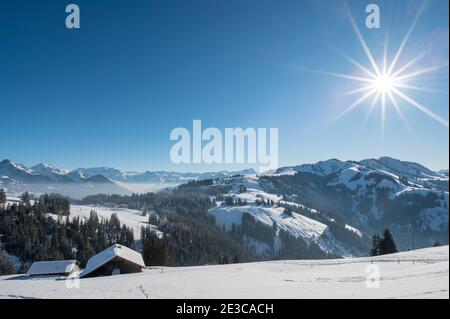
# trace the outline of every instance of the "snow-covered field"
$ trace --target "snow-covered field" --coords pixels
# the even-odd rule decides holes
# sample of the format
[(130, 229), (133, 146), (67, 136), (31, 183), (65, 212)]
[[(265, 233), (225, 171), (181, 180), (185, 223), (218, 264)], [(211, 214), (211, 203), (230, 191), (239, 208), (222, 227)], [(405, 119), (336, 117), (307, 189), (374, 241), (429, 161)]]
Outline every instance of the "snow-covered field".
[[(79, 288), (67, 288), (64, 278), (30, 278), (20, 275), (6, 276), (0, 277), (0, 298), (449, 298), (449, 246), (444, 246), (377, 257), (334, 260), (313, 260), (279, 261), (225, 265), (171, 268), (157, 268), (145, 269), (142, 273), (105, 277), (81, 279)], [(368, 271), (374, 271), (374, 267), (378, 267), (380, 277), (379, 288), (368, 288), (366, 284)]]
[(88, 219), (91, 211), (95, 211), (100, 218), (110, 219), (112, 214), (116, 213), (121, 223), (133, 229), (135, 241), (141, 238), (141, 227), (144, 226), (152, 227), (159, 234), (161, 233), (156, 230), (156, 226), (150, 225), (148, 222), (148, 215), (143, 217), (142, 211), (130, 209), (122, 208), (109, 207), (99, 206), (77, 205), (71, 205), (70, 210), (70, 217), (74, 217), (78, 216), (82, 218)]
[(294, 236), (303, 238), (307, 240), (312, 240), (320, 237), (327, 227), (326, 225), (314, 220), (299, 214), (292, 213), (292, 218), (284, 213), (284, 208), (276, 206), (272, 207), (266, 207), (250, 205), (246, 205), (244, 206), (232, 206), (216, 207), (209, 210), (209, 213), (215, 216), (218, 224), (224, 226), (227, 230), (231, 229), (233, 223), (236, 225), (240, 225), (242, 221), (242, 214), (247, 213), (251, 215), (259, 222), (267, 226), (272, 227), (274, 222), (276, 222), (279, 228), (287, 231)]

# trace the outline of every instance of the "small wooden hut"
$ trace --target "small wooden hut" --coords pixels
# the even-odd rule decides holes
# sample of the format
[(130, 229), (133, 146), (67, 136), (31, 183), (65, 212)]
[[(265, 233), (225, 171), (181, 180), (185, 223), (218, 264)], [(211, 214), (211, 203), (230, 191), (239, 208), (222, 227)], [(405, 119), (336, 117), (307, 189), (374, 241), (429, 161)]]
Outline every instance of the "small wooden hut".
[(33, 263), (27, 271), (27, 275), (32, 276), (50, 276), (54, 275), (67, 276), (71, 275), (71, 274), (80, 270), (78, 262), (75, 260), (58, 260), (54, 261), (38, 261)]
[(141, 254), (140, 253), (122, 245), (115, 244), (90, 258), (84, 270), (80, 275), (81, 278), (116, 275), (121, 274), (134, 273), (141, 272), (145, 265)]

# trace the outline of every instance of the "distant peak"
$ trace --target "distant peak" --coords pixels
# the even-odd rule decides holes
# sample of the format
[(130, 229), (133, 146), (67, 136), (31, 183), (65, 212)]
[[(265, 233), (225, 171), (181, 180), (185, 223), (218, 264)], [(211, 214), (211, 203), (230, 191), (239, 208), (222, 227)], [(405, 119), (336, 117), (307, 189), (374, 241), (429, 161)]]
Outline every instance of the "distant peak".
[(32, 169), (43, 168), (52, 168), (54, 167), (45, 163), (40, 163), (38, 164), (37, 164), (31, 167)]
[(20, 170), (27, 172), (31, 171), (30, 170), (29, 168), (21, 164), (14, 161), (8, 159), (4, 159), (4, 160), (0, 162), (1, 166), (8, 167)]
[(52, 173), (56, 174), (63, 175), (67, 174), (69, 172), (67, 170), (61, 169), (55, 166), (44, 163), (40, 163), (36, 165), (32, 167), (31, 166), (31, 170), (36, 173)]

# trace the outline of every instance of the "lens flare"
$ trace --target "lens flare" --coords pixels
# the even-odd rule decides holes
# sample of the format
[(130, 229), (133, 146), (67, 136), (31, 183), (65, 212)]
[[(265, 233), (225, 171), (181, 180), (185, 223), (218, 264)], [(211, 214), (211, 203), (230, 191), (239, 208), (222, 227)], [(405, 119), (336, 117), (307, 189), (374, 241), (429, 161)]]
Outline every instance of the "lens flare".
[(381, 113), (381, 125), (383, 130), (387, 106), (392, 106), (402, 120), (406, 123), (402, 113), (398, 99), (422, 112), (434, 120), (448, 128), (449, 124), (448, 120), (441, 117), (430, 110), (425, 106), (406, 94), (405, 89), (432, 93), (436, 93), (439, 91), (415, 85), (422, 75), (448, 68), (448, 62), (442, 65), (419, 69), (415, 68), (417, 63), (428, 53), (424, 51), (403, 65), (397, 68), (401, 56), (407, 46), (408, 41), (425, 7), (425, 2), (420, 9), (399, 48), (395, 53), (394, 57), (389, 64), (387, 54), (387, 39), (384, 44), (383, 61), (381, 65), (376, 62), (369, 47), (363, 37), (346, 3), (344, 2), (345, 8), (351, 24), (364, 51), (368, 59), (369, 66), (363, 65), (344, 53), (340, 52), (343, 56), (359, 70), (363, 75), (357, 75), (343, 74), (328, 72), (321, 72), (326, 74), (358, 82), (361, 85), (350, 91), (344, 93), (344, 95), (349, 95), (362, 94), (359, 98), (342, 112), (338, 117), (339, 118), (361, 105), (367, 101), (371, 101), (368, 116), (375, 106), (378, 105)]

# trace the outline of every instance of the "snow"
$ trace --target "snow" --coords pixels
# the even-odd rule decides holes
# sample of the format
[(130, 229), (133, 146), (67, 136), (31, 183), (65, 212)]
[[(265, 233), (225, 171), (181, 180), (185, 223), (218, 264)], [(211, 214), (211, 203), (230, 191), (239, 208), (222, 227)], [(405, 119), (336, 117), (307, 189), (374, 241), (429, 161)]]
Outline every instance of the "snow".
[(54, 174), (61, 175), (65, 175), (69, 173), (69, 171), (67, 170), (58, 168), (54, 166), (43, 163), (40, 163), (30, 168), (32, 173), (34, 174), (46, 176), (51, 176)]
[(396, 197), (407, 195), (420, 195), (424, 197), (426, 197), (430, 192), (432, 193), (436, 193), (436, 191), (424, 188), (408, 187), (407, 187), (396, 193), (395, 194)]
[(209, 213), (215, 216), (217, 222), (221, 227), (225, 227), (226, 230), (230, 230), (233, 223), (237, 226), (241, 224), (243, 213), (250, 213), (257, 221), (271, 227), (275, 221), (278, 228), (286, 231), (296, 237), (300, 237), (309, 241), (318, 239), (320, 237), (327, 227), (326, 225), (317, 221), (299, 214), (292, 213), (292, 218), (284, 213), (284, 208), (277, 206), (263, 206), (246, 205), (242, 206), (228, 206), (216, 207), (209, 210)]
[(319, 212), (315, 209), (310, 208), (304, 205), (293, 202), (286, 201), (284, 200), (280, 200), (279, 203), (282, 204), (288, 205), (288, 206), (300, 208), (306, 210), (310, 213), (314, 214), (318, 214)]
[(21, 201), (21, 199), (19, 197), (15, 196), (7, 196), (6, 202), (6, 206), (7, 205), (19, 204)]
[(160, 231), (156, 230), (156, 226), (150, 225), (148, 222), (148, 215), (143, 217), (142, 211), (130, 209), (122, 208), (109, 207), (99, 206), (77, 205), (71, 205), (70, 210), (70, 217), (76, 217), (78, 216), (82, 218), (88, 219), (91, 211), (95, 211), (99, 218), (110, 219), (112, 214), (116, 213), (121, 223), (133, 229), (134, 239), (137, 240), (141, 238), (141, 227), (144, 226), (151, 227), (156, 232), (158, 236), (162, 236), (162, 233)]
[[(320, 260), (293, 260), (223, 265), (172, 268), (168, 267), (154, 267), (146, 269), (141, 273), (83, 279), (79, 281), (79, 288), (67, 288), (65, 281), (52, 278), (30, 278), (14, 275), (0, 277), (0, 298), (178, 298), (230, 298), (234, 299), (253, 298), (405, 298), (449, 298), (449, 246), (443, 246), (383, 256), (350, 259)], [(379, 267), (380, 275), (379, 288), (368, 288), (366, 285), (369, 267)]]
[(355, 233), (360, 237), (362, 237), (362, 233), (357, 229), (351, 226), (346, 224), (345, 227), (346, 229)]
[[(355, 166), (347, 168), (342, 171), (341, 171), (338, 177), (339, 182), (342, 184), (346, 185), (348, 189), (354, 190), (358, 187), (358, 183), (352, 181), (359, 173), (360, 175), (360, 170)], [(362, 182), (359, 180), (358, 178), (358, 182)]]
[(209, 213), (215, 216), (217, 222), (220, 226), (225, 228), (228, 232), (234, 223), (237, 226), (241, 224), (242, 220), (242, 215), (245, 211), (240, 207), (216, 207), (209, 210)]
[[(342, 169), (337, 175), (335, 179), (328, 184), (329, 186), (342, 185), (352, 191), (358, 191), (363, 193), (370, 187), (375, 185), (378, 189), (382, 188), (396, 191), (402, 188), (398, 176), (386, 171), (380, 170), (375, 171), (367, 169), (366, 167), (355, 164), (351, 164), (351, 166)], [(381, 182), (376, 180), (381, 177)]]
[(297, 172), (294, 168), (290, 167), (284, 167), (286, 168), (282, 168), (278, 169), (275, 173), (266, 173), (263, 175), (270, 176), (281, 176), (286, 175), (291, 176), (296, 174)]
[(0, 162), (0, 171), (1, 175), (3, 175), (10, 176), (14, 174), (14, 170), (20, 171), (29, 174), (33, 171), (22, 164), (6, 159)]
[(129, 248), (122, 245), (115, 244), (108, 248), (100, 252), (89, 259), (86, 267), (80, 275), (80, 277), (83, 277), (94, 271), (109, 261), (117, 257), (130, 261), (142, 267), (145, 267), (145, 265), (141, 254)]
[(328, 228), (327, 228), (317, 242), (318, 246), (324, 251), (331, 254), (336, 254), (344, 258), (352, 258), (356, 256), (362, 256), (361, 252), (356, 249), (351, 247), (352, 246), (345, 245), (336, 239)]
[(424, 179), (443, 180), (447, 179), (446, 176), (440, 173), (434, 172), (423, 166), (417, 163), (412, 162), (402, 161), (393, 158), (387, 157), (382, 157), (378, 159), (373, 159), (363, 160), (359, 162), (368, 167), (378, 170), (382, 170), (394, 173), (394, 174), (408, 177), (408, 179), (417, 180)]
[(364, 175), (374, 172), (392, 177), (396, 182), (383, 180), (377, 187), (395, 190), (398, 186), (396, 183), (400, 184), (399, 180), (399, 176), (406, 177), (410, 184), (427, 185), (426, 181), (448, 181), (448, 171), (434, 172), (423, 166), (417, 163), (402, 161), (392, 158), (386, 157), (382, 157), (378, 159), (368, 159), (357, 162), (351, 161), (341, 161), (336, 159), (332, 159), (311, 164), (306, 164), (290, 167), (285, 167), (278, 169), (275, 175), (289, 175), (298, 172), (309, 173), (321, 176), (328, 176), (336, 173), (336, 179), (330, 185), (342, 184), (354, 192), (359, 187), (365, 186), (360, 184), (362, 180), (357, 178), (352, 179), (358, 171)]
[(70, 273), (79, 269), (75, 260), (57, 260), (55, 261), (40, 261), (34, 262), (28, 270), (26, 275), (40, 275), (57, 274)]

